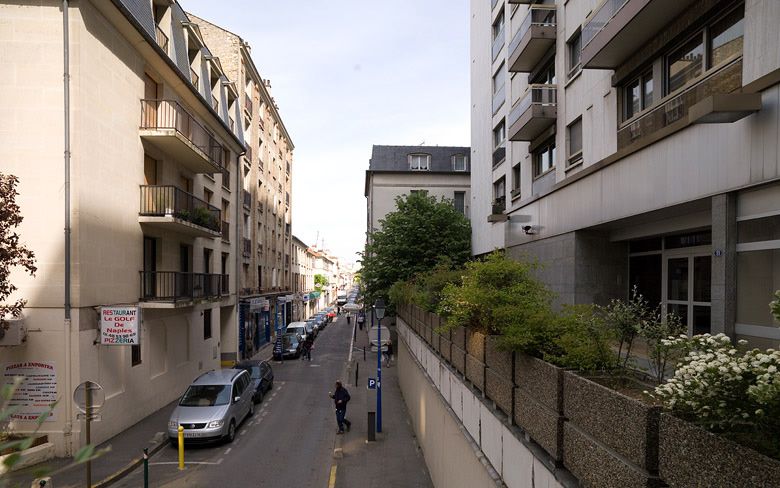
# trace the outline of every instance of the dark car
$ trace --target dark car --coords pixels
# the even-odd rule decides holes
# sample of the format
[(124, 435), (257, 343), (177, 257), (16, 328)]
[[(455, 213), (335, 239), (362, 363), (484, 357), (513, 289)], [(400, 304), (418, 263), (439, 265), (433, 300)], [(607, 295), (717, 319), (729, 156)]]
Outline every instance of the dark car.
[[(294, 333), (282, 335), (282, 356), (286, 358), (287, 357), (300, 358), (302, 347), (302, 339), (300, 335)], [(274, 351), (274, 355), (275, 359), (282, 359), (276, 351)]]
[(238, 362), (233, 369), (242, 369), (249, 372), (251, 379), (251, 389), (253, 392), (253, 401), (256, 403), (262, 402), (264, 396), (266, 392), (271, 390), (273, 386), (274, 374), (271, 366), (267, 361), (257, 360), (248, 360)]

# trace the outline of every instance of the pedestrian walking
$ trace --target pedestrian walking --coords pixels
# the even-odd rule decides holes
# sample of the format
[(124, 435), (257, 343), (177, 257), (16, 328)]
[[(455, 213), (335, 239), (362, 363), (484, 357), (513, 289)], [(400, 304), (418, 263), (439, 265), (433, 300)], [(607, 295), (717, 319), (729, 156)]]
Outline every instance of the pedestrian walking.
[(336, 418), (338, 426), (337, 434), (343, 434), (345, 425), (348, 432), (351, 427), (351, 422), (346, 419), (346, 410), (350, 397), (349, 393), (346, 388), (345, 389), (340, 381), (336, 381), (335, 385), (336, 387), (335, 392), (329, 392), (329, 396), (334, 400), (336, 411)]
[(347, 313), (347, 324), (349, 325), (351, 322), (351, 313)]
[(389, 367), (391, 362), (391, 359), (393, 354), (393, 350), (392, 341), (389, 341), (387, 345), (386, 350), (382, 353), (385, 357), (385, 366)]
[(311, 362), (311, 352), (314, 346), (313, 342), (313, 338), (310, 333), (304, 341), (303, 345), (303, 349), (302, 360), (307, 359)]
[(358, 325), (361, 331), (363, 330), (363, 326), (365, 321), (365, 316), (363, 312), (360, 312), (357, 318)]

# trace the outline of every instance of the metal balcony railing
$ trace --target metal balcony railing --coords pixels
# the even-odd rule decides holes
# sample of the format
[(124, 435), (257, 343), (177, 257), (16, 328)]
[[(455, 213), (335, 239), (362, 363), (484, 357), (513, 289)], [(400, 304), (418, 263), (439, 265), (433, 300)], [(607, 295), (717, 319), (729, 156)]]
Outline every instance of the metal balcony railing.
[(247, 238), (243, 238), (242, 252), (242, 256), (245, 257), (250, 257), (251, 255), (251, 240)]
[(141, 129), (153, 129), (158, 130), (171, 129), (175, 130), (201, 151), (216, 166), (223, 167), (224, 150), (222, 145), (185, 109), (177, 102), (173, 100), (141, 99)]
[(142, 301), (149, 301), (172, 302), (200, 299), (218, 298), (221, 294), (223, 277), (228, 276), (219, 274), (164, 271), (140, 271), (140, 297)]
[(622, 8), (629, 0), (606, 0), (592, 16), (586, 22), (583, 28), (581, 37), (583, 48), (589, 44), (596, 36)]
[(533, 25), (542, 26), (547, 26), (556, 27), (556, 5), (533, 5), (529, 7), (529, 12), (524, 19), (510, 47), (510, 52), (514, 50), (514, 48), (519, 42), (528, 32)]
[(221, 232), (221, 211), (217, 208), (198, 198), (172, 185), (160, 186), (142, 185), (140, 195), (140, 208), (139, 215), (157, 217), (171, 216), (208, 229), (217, 232)]
[(167, 35), (163, 32), (159, 25), (155, 25), (155, 38), (157, 43), (162, 50), (167, 54), (169, 54), (168, 47), (169, 43), (169, 39)]
[(531, 84), (528, 88), (524, 96), (510, 112), (508, 123), (510, 127), (519, 119), (521, 115), (533, 105), (546, 106), (557, 106), (557, 85), (553, 84)]

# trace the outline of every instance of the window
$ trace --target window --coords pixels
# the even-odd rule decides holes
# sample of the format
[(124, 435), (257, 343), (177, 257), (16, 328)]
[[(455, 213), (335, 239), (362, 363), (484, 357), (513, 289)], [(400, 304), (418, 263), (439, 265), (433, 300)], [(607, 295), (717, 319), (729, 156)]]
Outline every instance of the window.
[(710, 58), (708, 64), (709, 68), (716, 66), (743, 52), (743, 45), (744, 27), (743, 23), (744, 15), (744, 6), (740, 6), (728, 14), (712, 26), (709, 37), (710, 41)]
[(651, 70), (627, 83), (623, 88), (623, 108), (624, 116), (623, 120), (628, 120), (638, 113), (652, 105), (654, 88), (653, 85), (652, 71)]
[(495, 214), (503, 213), (506, 207), (506, 192), (505, 177), (501, 177), (501, 178), (493, 183), (493, 197), (494, 197), (492, 213)]
[(546, 173), (555, 167), (556, 153), (556, 149), (554, 139), (542, 145), (533, 152), (534, 173), (534, 177), (540, 176)]
[(140, 364), (142, 363), (141, 352), (141, 346), (139, 345), (132, 345), (131, 348), (131, 366), (135, 366)]
[(212, 338), (212, 309), (207, 309), (203, 311), (203, 336), (204, 340)]
[(496, 94), (504, 88), (506, 76), (505, 71), (505, 65), (503, 62), (501, 65), (493, 76), (492, 81), (493, 94)]
[(504, 24), (505, 20), (504, 12), (503, 8), (498, 15), (492, 26), (492, 37), (494, 41), (497, 38), (503, 33)]
[(569, 79), (570, 78), (581, 70), (581, 32), (577, 31), (570, 39), (567, 44), (568, 58), (567, 71)]
[(429, 193), (428, 192), (427, 190), (410, 190), (410, 194), (413, 195), (418, 195), (425, 196)]
[(667, 57), (667, 70), (668, 92), (673, 92), (682, 87), (702, 73), (704, 68), (704, 48), (702, 35), (698, 34), (691, 39)]
[(465, 215), (465, 192), (461, 191), (455, 191), (454, 194), (454, 206), (457, 211)]
[(517, 163), (512, 169), (512, 187), (513, 193), (520, 189), (521, 183), (521, 163)]
[(529, 84), (557, 84), (557, 79), (555, 73), (555, 57), (553, 57), (537, 72), (532, 74), (532, 76), (529, 76)]
[(461, 155), (456, 155), (452, 157), (453, 171), (467, 171), (467, 166), (468, 156), (460, 154)]
[(506, 138), (505, 122), (503, 120), (493, 129), (493, 139), (494, 149), (503, 146)]
[[(780, 289), (780, 214), (770, 216), (737, 221), (737, 300), (736, 323), (744, 326), (779, 328), (780, 324), (775, 320), (766, 304), (771, 301), (775, 290)], [(754, 335), (770, 337), (769, 330), (755, 329)]]
[(408, 156), (409, 160), (409, 164), (410, 170), (417, 171), (429, 171), (430, 155), (426, 154), (412, 154)]
[(582, 118), (580, 117), (567, 127), (567, 166), (582, 161), (583, 158), (582, 153)]

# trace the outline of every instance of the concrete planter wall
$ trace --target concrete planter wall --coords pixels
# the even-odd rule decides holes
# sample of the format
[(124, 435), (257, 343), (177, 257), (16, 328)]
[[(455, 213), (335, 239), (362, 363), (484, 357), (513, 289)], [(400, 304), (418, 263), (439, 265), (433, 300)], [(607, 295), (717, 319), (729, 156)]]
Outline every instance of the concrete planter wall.
[(453, 345), (465, 351), (466, 349), (466, 330), (463, 326), (459, 326), (451, 329), (451, 340)]
[(486, 396), (495, 402), (496, 406), (504, 412), (511, 419), (513, 415), (513, 395), (514, 385), (512, 380), (514, 368), (514, 360), (512, 352), (503, 350), (498, 347), (499, 340), (498, 336), (487, 336), (485, 344), (485, 359), (486, 367), (485, 390)]
[(485, 364), (484, 360), (485, 356), (485, 334), (470, 329), (466, 331), (466, 349), (467, 353), (466, 362), (466, 377), (479, 390), (484, 393), (485, 389)]
[(450, 362), (455, 369), (460, 373), (464, 375), (466, 371), (465, 367), (466, 361), (466, 351), (457, 346), (453, 343), (451, 347), (451, 360)]
[(664, 413), (660, 419), (659, 446), (659, 470), (661, 478), (672, 488), (681, 487), (716, 486), (724, 488), (762, 487), (773, 487), (780, 486), (780, 461), (771, 459), (752, 450), (709, 432), (697, 426)]
[(561, 461), (563, 457), (563, 419), (562, 413), (563, 401), (563, 369), (524, 354), (515, 354), (514, 382), (517, 386), (514, 393), (514, 405), (513, 418), (515, 423), (522, 428), (557, 461)]
[[(563, 414), (568, 421), (564, 434), (564, 463), (580, 480), (596, 482), (601, 486), (656, 486), (659, 482), (657, 477), (658, 459), (658, 427), (660, 408), (628, 397), (570, 371), (565, 371), (564, 376)], [(608, 474), (604, 469), (605, 465), (609, 467)]]

